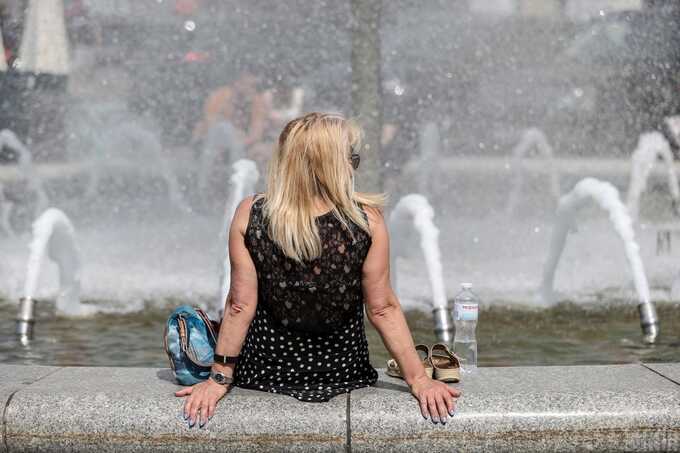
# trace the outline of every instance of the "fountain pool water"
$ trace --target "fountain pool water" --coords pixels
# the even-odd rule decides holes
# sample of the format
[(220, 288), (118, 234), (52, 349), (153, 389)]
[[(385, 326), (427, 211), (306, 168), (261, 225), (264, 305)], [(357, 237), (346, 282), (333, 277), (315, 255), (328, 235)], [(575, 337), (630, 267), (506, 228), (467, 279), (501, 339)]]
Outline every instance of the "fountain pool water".
[[(528, 306), (486, 306), (481, 312), (477, 330), (479, 366), (565, 365), (679, 361), (678, 346), (680, 342), (680, 310), (672, 304), (662, 304), (658, 306), (660, 316), (664, 321), (664, 340), (652, 346), (642, 344), (636, 322), (638, 316), (635, 307), (623, 301), (612, 300), (607, 304), (586, 304), (562, 303), (546, 309), (538, 309)], [(148, 308), (141, 312), (130, 314), (114, 313), (98, 314), (75, 321), (70, 317), (56, 316), (51, 303), (37, 302), (36, 315), (38, 332), (29, 347), (24, 347), (11, 335), (16, 306), (8, 301), (0, 299), (0, 362), (5, 363), (68, 366), (116, 366), (169, 367), (160, 341), (170, 308)], [(433, 344), (438, 340), (432, 330), (431, 314), (416, 310), (406, 310), (405, 314), (415, 342)], [(376, 367), (384, 367), (389, 356), (376, 330), (367, 321), (366, 326), (371, 364)], [(172, 304), (197, 303), (197, 299), (178, 299)]]

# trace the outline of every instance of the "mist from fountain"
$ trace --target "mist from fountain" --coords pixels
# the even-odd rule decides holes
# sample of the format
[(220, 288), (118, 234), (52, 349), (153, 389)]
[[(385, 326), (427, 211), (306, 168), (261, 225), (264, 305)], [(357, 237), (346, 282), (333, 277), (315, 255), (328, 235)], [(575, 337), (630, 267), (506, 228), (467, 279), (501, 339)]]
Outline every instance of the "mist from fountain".
[(4, 187), (0, 182), (0, 227), (7, 235), (11, 237), (15, 237), (15, 233), (11, 225), (10, 218), (11, 210), (12, 212), (13, 203), (6, 199), (4, 195)]
[[(301, 87), (297, 87), (292, 89), (290, 104), (280, 109), (272, 108), (271, 117), (277, 121), (283, 123), (285, 123), (301, 116), (305, 94), (305, 90)], [(270, 98), (269, 102), (272, 102)]]
[(80, 257), (75, 238), (75, 230), (70, 220), (60, 209), (50, 208), (43, 213), (33, 224), (33, 239), (29, 247), (30, 253), (27, 265), (26, 276), (24, 287), (24, 299), (34, 300), (41, 271), (46, 255), (57, 264), (59, 271), (59, 291), (56, 301), (56, 309), (59, 314), (70, 316), (76, 316), (89, 314), (93, 312), (91, 308), (83, 306), (80, 302), (80, 286), (81, 264)]
[(229, 237), (229, 230), (233, 217), (240, 202), (249, 194), (254, 193), (255, 186), (260, 176), (255, 162), (248, 159), (240, 159), (232, 164), (232, 168), (233, 172), (230, 178), (231, 189), (229, 199), (226, 203), (222, 226), (220, 231), (218, 243), (222, 245), (222, 256), (219, 263), (220, 269), (220, 287), (219, 298), (216, 303), (216, 307), (218, 310), (223, 307), (229, 291), (230, 283)]
[(433, 194), (431, 186), (434, 180), (434, 174), (439, 156), (441, 144), (441, 140), (439, 128), (437, 124), (433, 122), (427, 122), (420, 132), (419, 139), (420, 161), (418, 176), (418, 191), (422, 194)]
[[(622, 240), (625, 254), (633, 280), (634, 286), (638, 296), (638, 306), (643, 318), (643, 310), (647, 311), (649, 316), (656, 322), (656, 313), (650, 297), (650, 292), (648, 283), (632, 223), (631, 217), (620, 199), (618, 190), (611, 184), (594, 178), (584, 178), (577, 183), (572, 191), (560, 198), (551, 239), (548, 258), (544, 267), (540, 296), (544, 304), (554, 304), (556, 300), (553, 288), (555, 275), (558, 264), (566, 243), (567, 235), (575, 220), (577, 211), (591, 200), (609, 214), (609, 219), (614, 229)], [(653, 343), (658, 333), (655, 327), (651, 333), (647, 332), (648, 323), (641, 318), (641, 323), (645, 332), (645, 341)]]
[(203, 149), (200, 158), (197, 180), (197, 185), (199, 194), (204, 195), (209, 184), (210, 175), (216, 160), (225, 151), (229, 154), (225, 162), (232, 163), (240, 159), (244, 158), (246, 154), (245, 147), (238, 135), (238, 131), (230, 122), (224, 121), (218, 121), (209, 128), (203, 144)]
[[(18, 157), (17, 161), (18, 165), (18, 169), (22, 180), (26, 182), (30, 191), (34, 193), (36, 197), (36, 203), (34, 211), (36, 217), (48, 207), (49, 203), (49, 199), (44, 188), (43, 182), (38, 173), (36, 172), (33, 164), (31, 152), (11, 130), (4, 129), (0, 131), (0, 149), (5, 146), (17, 153)], [(10, 213), (2, 213), (9, 218)]]
[(631, 158), (631, 173), (629, 187), (627, 195), (627, 207), (631, 217), (635, 222), (639, 216), (640, 198), (646, 189), (649, 176), (658, 157), (662, 158), (663, 163), (667, 170), (669, 190), (673, 201), (673, 206), (676, 211), (680, 208), (680, 189), (674, 167), (673, 156), (669, 142), (666, 139), (660, 132), (648, 132), (640, 135), (637, 147)]
[(523, 132), (520, 140), (513, 149), (512, 154), (512, 163), (510, 168), (515, 168), (515, 176), (506, 207), (506, 213), (509, 215), (513, 213), (519, 201), (525, 175), (523, 160), (529, 151), (536, 149), (543, 159), (548, 170), (550, 181), (550, 189), (553, 196), (557, 201), (561, 195), (559, 176), (554, 159), (554, 153), (553, 149), (549, 143), (545, 134), (539, 128), (529, 128)]
[(680, 146), (680, 115), (675, 115), (664, 118), (664, 122), (670, 134), (672, 139), (679, 148)]
[(112, 167), (121, 167), (136, 171), (141, 170), (153, 174), (158, 174), (164, 182), (166, 186), (168, 197), (172, 204), (184, 212), (192, 212), (192, 208), (188, 205), (183, 196), (176, 176), (169, 165), (168, 160), (163, 154), (162, 146), (159, 139), (154, 132), (143, 126), (128, 120), (107, 127), (105, 118), (100, 118), (107, 115), (112, 116), (119, 112), (112, 112), (103, 111), (94, 113), (94, 120), (100, 125), (102, 133), (90, 135), (98, 152), (95, 155), (95, 163), (90, 170), (90, 177), (86, 191), (86, 198), (95, 197), (103, 172)]
[(0, 72), (2, 72), (7, 71), (8, 67), (5, 55), (5, 51), (3, 39), (2, 34), (2, 29), (0, 26)]

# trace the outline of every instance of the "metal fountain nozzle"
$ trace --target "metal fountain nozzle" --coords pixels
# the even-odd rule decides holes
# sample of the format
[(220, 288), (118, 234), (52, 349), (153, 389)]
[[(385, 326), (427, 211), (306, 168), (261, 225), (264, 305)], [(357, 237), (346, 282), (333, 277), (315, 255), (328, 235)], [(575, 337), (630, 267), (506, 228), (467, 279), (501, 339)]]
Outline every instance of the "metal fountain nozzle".
[(33, 339), (33, 327), (35, 322), (34, 313), (34, 309), (35, 301), (30, 298), (20, 298), (19, 310), (16, 322), (16, 334), (22, 342)]
[(638, 309), (640, 317), (640, 322), (643, 333), (643, 341), (648, 344), (653, 344), (656, 342), (659, 332), (659, 322), (654, 303), (645, 300), (638, 305)]
[(438, 341), (448, 344), (450, 344), (453, 338), (453, 331), (452, 324), (449, 317), (449, 311), (447, 307), (438, 307), (433, 309), (434, 327), (434, 331)]

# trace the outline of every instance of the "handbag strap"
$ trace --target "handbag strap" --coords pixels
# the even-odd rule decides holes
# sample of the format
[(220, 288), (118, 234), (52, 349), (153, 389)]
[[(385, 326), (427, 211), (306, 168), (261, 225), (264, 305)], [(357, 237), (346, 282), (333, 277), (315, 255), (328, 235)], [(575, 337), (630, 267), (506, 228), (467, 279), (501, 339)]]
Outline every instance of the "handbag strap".
[(178, 329), (180, 340), (179, 344), (181, 349), (191, 361), (197, 365), (205, 367), (210, 367), (213, 362), (204, 362), (198, 359), (197, 355), (193, 349), (190, 345), (189, 338), (189, 331), (187, 328), (186, 321), (183, 315), (179, 314), (177, 318), (178, 322)]

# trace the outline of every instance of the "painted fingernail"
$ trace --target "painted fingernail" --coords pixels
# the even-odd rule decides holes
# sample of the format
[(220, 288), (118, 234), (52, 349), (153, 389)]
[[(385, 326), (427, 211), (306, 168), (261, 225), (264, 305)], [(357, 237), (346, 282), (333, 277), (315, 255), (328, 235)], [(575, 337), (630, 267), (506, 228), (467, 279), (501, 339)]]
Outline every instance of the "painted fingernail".
[(439, 422), (439, 418), (434, 416), (432, 418), (432, 422), (436, 424), (437, 423)]
[(447, 418), (446, 417), (442, 417), (440, 421), (443, 425), (445, 425), (447, 421)]
[(455, 409), (453, 409), (449, 411), (449, 415), (452, 417), (454, 416), (456, 412)]
[(189, 421), (189, 427), (193, 427), (195, 423), (195, 420), (191, 419)]

